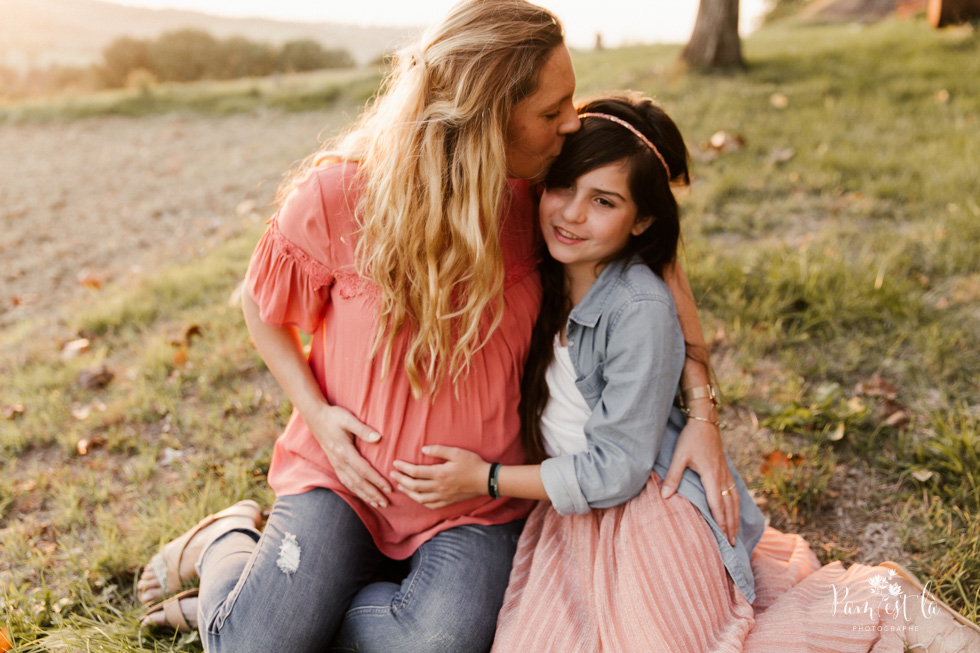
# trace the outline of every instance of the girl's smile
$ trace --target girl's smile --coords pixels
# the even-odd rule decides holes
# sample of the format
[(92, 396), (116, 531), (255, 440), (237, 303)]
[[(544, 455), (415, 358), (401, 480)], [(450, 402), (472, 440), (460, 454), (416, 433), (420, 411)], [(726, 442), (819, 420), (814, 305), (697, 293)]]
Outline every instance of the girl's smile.
[(567, 244), (573, 244), (586, 239), (579, 237), (568, 231), (556, 226), (554, 228), (557, 240)]

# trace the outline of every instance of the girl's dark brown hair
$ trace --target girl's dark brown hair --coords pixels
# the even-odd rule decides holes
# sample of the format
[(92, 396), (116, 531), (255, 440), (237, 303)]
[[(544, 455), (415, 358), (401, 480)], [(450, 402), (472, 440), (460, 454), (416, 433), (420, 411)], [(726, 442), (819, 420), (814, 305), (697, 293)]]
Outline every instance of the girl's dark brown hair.
[[(688, 154), (683, 138), (671, 118), (648, 98), (633, 94), (622, 94), (589, 101), (578, 107), (579, 113), (599, 113), (615, 116), (635, 127), (654, 145), (663, 157), (664, 162), (639, 138), (625, 127), (610, 120), (597, 117), (584, 118), (580, 130), (567, 137), (561, 154), (552, 166), (545, 181), (546, 189), (567, 186), (586, 173), (611, 164), (622, 163), (627, 166), (629, 190), (637, 207), (637, 220), (652, 216), (653, 222), (641, 235), (631, 237), (624, 248), (604, 263), (637, 257), (653, 271), (662, 277), (664, 268), (675, 260), (680, 237), (679, 210), (671, 188), (672, 183), (689, 184)], [(562, 266), (545, 251), (540, 271), (544, 291), (540, 313), (533, 332), (529, 357), (522, 380), (522, 397), (520, 407), (523, 445), (530, 460), (538, 463), (546, 457), (540, 426), (540, 418), (549, 397), (545, 374), (553, 358), (553, 340), (567, 320), (571, 307), (565, 290)]]

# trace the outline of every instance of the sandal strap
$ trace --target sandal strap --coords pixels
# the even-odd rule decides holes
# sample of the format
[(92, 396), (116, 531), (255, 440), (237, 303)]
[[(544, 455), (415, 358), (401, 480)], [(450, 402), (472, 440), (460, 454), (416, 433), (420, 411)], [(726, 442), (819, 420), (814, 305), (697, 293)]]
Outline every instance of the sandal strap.
[(185, 599), (196, 597), (199, 595), (199, 588), (194, 588), (180, 593), (170, 597), (165, 600), (150, 607), (143, 615), (141, 620), (149, 616), (162, 611), (165, 619), (165, 625), (182, 633), (192, 632), (195, 629), (190, 625), (181, 608), (180, 602)]
[(166, 600), (162, 605), (163, 610), (167, 623), (179, 632), (183, 633), (190, 632), (192, 629), (184, 616), (180, 606), (181, 595), (176, 595)]
[(170, 595), (180, 590), (183, 580), (180, 575), (180, 568), (187, 546), (196, 534), (219, 519), (232, 516), (250, 517), (254, 520), (256, 515), (261, 519), (261, 511), (255, 501), (246, 500), (237, 503), (216, 513), (207, 516), (178, 539), (183, 540), (176, 555), (165, 559), (167, 563), (167, 590)]

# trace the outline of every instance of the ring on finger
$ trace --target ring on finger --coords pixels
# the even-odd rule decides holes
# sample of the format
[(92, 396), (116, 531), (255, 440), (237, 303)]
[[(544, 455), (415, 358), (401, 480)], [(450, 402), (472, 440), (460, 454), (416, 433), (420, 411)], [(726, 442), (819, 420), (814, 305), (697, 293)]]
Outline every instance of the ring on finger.
[(733, 483), (730, 486), (725, 489), (721, 491), (721, 495), (724, 496), (731, 495), (733, 490), (735, 489), (736, 485), (737, 484)]

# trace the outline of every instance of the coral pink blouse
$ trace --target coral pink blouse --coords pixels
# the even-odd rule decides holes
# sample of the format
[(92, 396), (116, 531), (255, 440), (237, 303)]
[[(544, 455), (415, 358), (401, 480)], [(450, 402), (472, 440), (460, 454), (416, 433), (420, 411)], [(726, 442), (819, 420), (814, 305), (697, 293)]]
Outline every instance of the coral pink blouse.
[[(265, 322), (277, 326), (295, 325), (312, 336), (309, 364), (328, 402), (345, 408), (383, 436), (379, 443), (354, 442), (363, 457), (388, 479), (395, 459), (424, 464), (441, 462), (421, 454), (421, 447), (434, 443), (476, 450), (484, 459), (515, 465), (523, 462), (518, 411), (520, 381), (542, 292), (536, 268), (534, 201), (527, 182), (511, 181), (512, 194), (501, 225), (501, 243), (506, 270), (503, 319), (484, 347), (474, 355), (469, 373), (455, 392), (448, 380), (436, 396), (413, 400), (405, 370), (396, 364), (382, 379), (380, 354), (374, 361), (370, 355), (377, 327), (377, 288), (354, 272), (355, 223), (353, 209), (360, 198), (355, 163), (339, 163), (316, 168), (294, 189), (268, 227), (252, 256), (245, 283)], [(396, 489), (389, 496), (389, 507), (377, 511), (344, 488), (300, 414), (294, 410), (284, 432), (276, 442), (268, 479), (277, 496), (298, 494), (320, 486), (337, 492), (358, 513), (382, 553), (397, 560), (407, 558), (424, 542), (442, 530), (465, 524), (499, 524), (526, 516), (532, 505), (529, 501), (482, 496), (436, 510), (421, 506)], [(404, 332), (396, 336), (391, 361), (401, 361), (407, 348)]]

